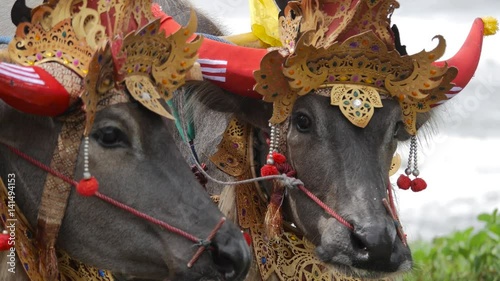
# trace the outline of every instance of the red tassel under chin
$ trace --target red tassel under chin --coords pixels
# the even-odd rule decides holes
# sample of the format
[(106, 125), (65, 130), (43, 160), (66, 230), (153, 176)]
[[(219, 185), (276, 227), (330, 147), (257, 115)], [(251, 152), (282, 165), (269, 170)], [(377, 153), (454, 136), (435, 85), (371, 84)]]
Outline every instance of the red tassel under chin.
[(268, 238), (272, 239), (280, 236), (282, 231), (282, 221), (283, 221), (281, 212), (280, 207), (279, 205), (272, 203), (271, 202), (268, 206), (267, 211), (265, 215), (265, 224)]
[(283, 219), (281, 211), (281, 207), (283, 200), (285, 189), (283, 185), (278, 181), (275, 180), (273, 183), (273, 192), (270, 199), (270, 203), (268, 205), (267, 210), (265, 215), (264, 224), (266, 228), (267, 236), (270, 240), (278, 237), (282, 234), (282, 229)]
[(401, 174), (397, 181), (397, 184), (400, 189), (407, 190), (411, 187), (411, 179), (407, 176), (403, 174)]
[(411, 182), (411, 190), (415, 192), (419, 192), (425, 189), (426, 189), (427, 185), (425, 181), (421, 178), (416, 178), (412, 181)]
[(10, 246), (8, 244), (9, 234), (1, 233), (0, 236), (0, 251), (6, 251), (10, 249)]
[(81, 179), (76, 188), (78, 193), (83, 196), (93, 196), (97, 192), (99, 185), (98, 181), (94, 178), (96, 177), (92, 177), (89, 179)]
[(268, 164), (265, 164), (261, 169), (261, 176), (279, 175), (279, 172), (276, 166)]

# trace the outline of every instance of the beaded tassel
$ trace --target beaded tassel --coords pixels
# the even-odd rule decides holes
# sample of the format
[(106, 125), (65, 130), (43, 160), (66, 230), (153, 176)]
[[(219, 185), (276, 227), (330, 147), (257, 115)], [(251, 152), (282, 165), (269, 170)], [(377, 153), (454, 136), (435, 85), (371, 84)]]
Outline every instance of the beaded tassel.
[(270, 123), (269, 124), (269, 125), (271, 129), (270, 135), (269, 152), (267, 157), (266, 164), (261, 169), (261, 176), (277, 175), (280, 173), (275, 165), (276, 163), (275, 159), (274, 154), (278, 152), (279, 140), (280, 137), (279, 132), (275, 126)]
[[(424, 190), (427, 186), (426, 182), (421, 178), (417, 178), (420, 174), (418, 169), (417, 150), (417, 141), (416, 136), (412, 136), (411, 139), (409, 156), (407, 169), (406, 167), (405, 171), (405, 175), (401, 174), (397, 181), (397, 184), (400, 189), (406, 190), (411, 188), (412, 191), (417, 192)], [(412, 174), (415, 178), (411, 181), (410, 177)]]
[(84, 167), (83, 178), (87, 180), (91, 178), (91, 175), (89, 171), (89, 138), (90, 137), (86, 136), (84, 138)]
[[(273, 180), (273, 191), (267, 209), (264, 222), (266, 226), (267, 237), (272, 239), (278, 237), (282, 232), (282, 222), (283, 220), (281, 210), (281, 206), (284, 198), (285, 188), (281, 182), (277, 180)], [(261, 169), (261, 176), (279, 175), (280, 173), (277, 166), (286, 162), (286, 157), (278, 152), (280, 140), (280, 133), (278, 128), (270, 123), (269, 125), (271, 129), (270, 135), (269, 150), (267, 157), (266, 164)]]
[(83, 196), (93, 196), (98, 190), (99, 184), (97, 180), (91, 174), (89, 170), (89, 137), (85, 135), (84, 140), (84, 166), (83, 179), (79, 181), (76, 187), (78, 193)]

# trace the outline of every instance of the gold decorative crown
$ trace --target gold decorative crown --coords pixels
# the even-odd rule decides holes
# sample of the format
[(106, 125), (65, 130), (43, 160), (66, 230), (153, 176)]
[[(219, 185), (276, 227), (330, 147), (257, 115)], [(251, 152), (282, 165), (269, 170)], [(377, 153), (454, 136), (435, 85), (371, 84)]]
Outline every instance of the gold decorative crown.
[(16, 35), (9, 46), (9, 52), (13, 61), (25, 65), (38, 65), (50, 62), (56, 62), (72, 70), (84, 80), (84, 90), (80, 95), (84, 103), (87, 114), (86, 135), (92, 125), (97, 105), (112, 88), (125, 86), (133, 98), (155, 113), (172, 118), (159, 101), (172, 98), (172, 92), (182, 85), (187, 73), (197, 59), (197, 51), (201, 44), (201, 38), (193, 35), (196, 28), (196, 18), (193, 12), (187, 26), (168, 36), (160, 28), (160, 21), (154, 17), (151, 11), (152, 0), (80, 0), (62, 1), (52, 0), (34, 9), (31, 23), (22, 23), (18, 26)]
[(269, 52), (262, 60), (260, 70), (255, 72), (254, 76), (257, 81), (256, 90), (264, 96), (264, 101), (274, 102), (274, 111), (270, 123), (282, 123), (289, 115), (297, 97), (313, 92), (317, 94), (330, 96), (332, 105), (339, 106), (344, 115), (356, 126), (366, 127), (374, 112), (374, 108), (382, 107), (381, 97), (397, 98), (401, 106), (406, 129), (412, 134), (416, 133), (416, 113), (429, 111), (432, 105), (447, 98), (445, 93), (454, 86), (451, 82), (458, 72), (455, 68), (434, 66), (434, 62), (444, 54), (445, 40), (440, 36), (436, 36), (439, 45), (430, 52), (423, 51), (412, 56), (402, 55), (395, 49), (394, 37), (390, 28), (390, 17), (394, 9), (400, 6), (397, 1), (369, 0), (356, 1), (348, 0), (304, 0), (300, 2), (289, 2), (280, 20), (280, 35), (284, 48)]

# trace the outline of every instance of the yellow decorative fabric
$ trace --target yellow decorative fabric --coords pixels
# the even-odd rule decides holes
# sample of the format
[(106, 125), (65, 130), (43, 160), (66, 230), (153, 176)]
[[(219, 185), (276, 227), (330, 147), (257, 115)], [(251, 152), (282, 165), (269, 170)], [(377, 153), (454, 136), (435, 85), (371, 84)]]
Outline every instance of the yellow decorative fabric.
[(250, 6), (251, 26), (253, 34), (257, 36), (260, 40), (266, 43), (271, 46), (277, 47), (278, 46), (282, 46), (279, 35), (278, 26), (278, 19), (279, 9), (273, 0), (250, 0)]

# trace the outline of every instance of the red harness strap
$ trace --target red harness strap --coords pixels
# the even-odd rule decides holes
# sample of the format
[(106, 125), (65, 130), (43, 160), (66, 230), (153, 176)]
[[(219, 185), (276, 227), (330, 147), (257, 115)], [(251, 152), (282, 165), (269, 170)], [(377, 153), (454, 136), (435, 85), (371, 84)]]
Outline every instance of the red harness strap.
[[(187, 265), (190, 269), (199, 258), (204, 251), (209, 248), (213, 239), (226, 220), (223, 216), (205, 240), (197, 237), (158, 219), (152, 217), (129, 206), (105, 195), (96, 190), (94, 196), (106, 202), (145, 220), (161, 227), (168, 231), (184, 237), (189, 240), (196, 243), (196, 245), (200, 247), (194, 255)], [(79, 183), (72, 179), (67, 177), (52, 169), (46, 165), (13, 147), (5, 143), (0, 142), (3, 145), (21, 158), (33, 165), (59, 178), (77, 188)]]
[[(343, 218), (337, 213), (323, 202), (311, 192), (302, 184), (297, 184), (296, 187), (303, 192), (312, 200), (328, 213), (330, 215), (337, 220), (342, 224), (352, 231), (354, 230), (354, 226)], [(289, 177), (296, 177), (296, 171), (292, 168), (290, 164), (286, 163), (282, 164), (277, 164), (277, 167), (280, 173), (285, 174)]]
[[(407, 244), (406, 234), (404, 232), (398, 216), (394, 201), (392, 187), (389, 182), (387, 189), (389, 201), (385, 198), (382, 199), (382, 203), (394, 221), (397, 232), (399, 237), (405, 247)], [(352, 231), (354, 231), (354, 226), (350, 223), (344, 219), (337, 213), (318, 198), (304, 186), (301, 184), (296, 184), (295, 186), (304, 193), (312, 200), (322, 208), (330, 215)], [(285, 174), (289, 177), (296, 177), (296, 171), (287, 163), (282, 164), (278, 164), (277, 167), (280, 172)]]

